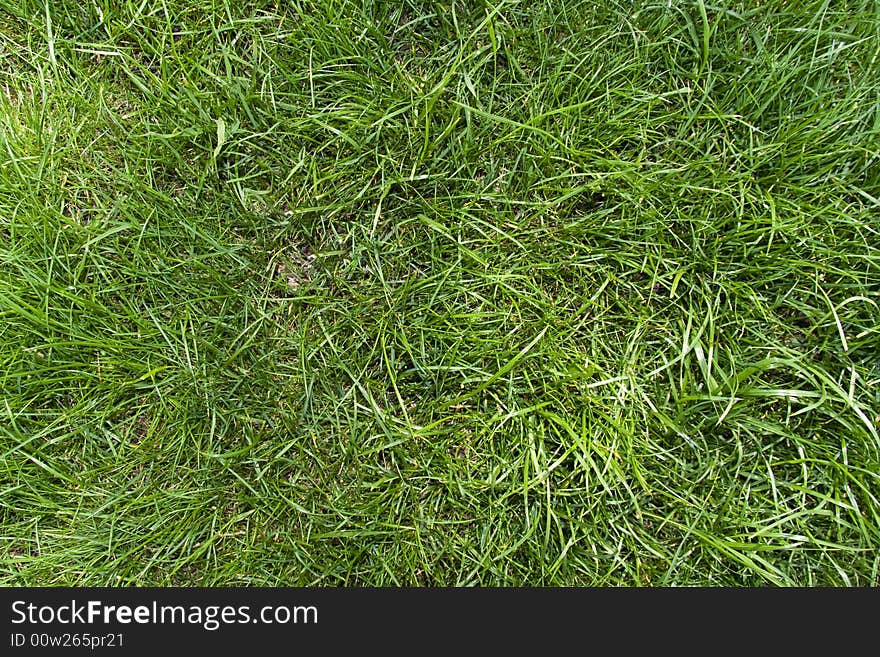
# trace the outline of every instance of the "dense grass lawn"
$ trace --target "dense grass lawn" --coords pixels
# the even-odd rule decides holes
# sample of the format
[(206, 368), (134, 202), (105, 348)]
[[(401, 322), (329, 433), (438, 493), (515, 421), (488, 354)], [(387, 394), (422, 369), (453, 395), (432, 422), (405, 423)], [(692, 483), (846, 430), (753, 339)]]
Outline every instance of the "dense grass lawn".
[(267, 0), (0, 0), (0, 583), (8, 585), (877, 585), (880, 575), (880, 6), (875, 0), (671, 1), (487, 0), (274, 2)]

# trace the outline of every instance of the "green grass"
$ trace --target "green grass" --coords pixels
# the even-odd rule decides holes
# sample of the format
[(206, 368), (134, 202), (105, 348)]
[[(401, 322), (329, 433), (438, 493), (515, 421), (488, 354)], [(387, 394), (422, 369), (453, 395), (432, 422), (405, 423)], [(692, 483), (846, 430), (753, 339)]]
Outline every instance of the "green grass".
[(880, 5), (876, 0), (799, 0), (737, 3), (545, 0), (356, 1), (0, 0), (0, 584), (13, 585), (878, 585), (880, 581)]

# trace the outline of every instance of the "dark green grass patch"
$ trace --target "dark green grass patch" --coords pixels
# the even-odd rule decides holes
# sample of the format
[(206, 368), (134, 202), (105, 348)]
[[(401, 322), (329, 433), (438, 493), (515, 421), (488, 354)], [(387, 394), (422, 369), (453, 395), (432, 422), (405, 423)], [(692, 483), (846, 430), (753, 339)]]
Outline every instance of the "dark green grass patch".
[(400, 585), (878, 585), (880, 577), (880, 10), (876, 2), (632, 3), (567, 1), (321, 2), (0, 2), (0, 520), (0, 581), (7, 584)]

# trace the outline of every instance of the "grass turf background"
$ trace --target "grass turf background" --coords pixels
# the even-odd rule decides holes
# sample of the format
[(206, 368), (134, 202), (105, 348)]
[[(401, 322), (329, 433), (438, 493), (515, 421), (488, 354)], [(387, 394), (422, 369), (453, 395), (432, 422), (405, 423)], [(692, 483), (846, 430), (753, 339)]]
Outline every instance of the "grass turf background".
[(755, 3), (516, 1), (421, 2), (0, 1), (0, 582), (7, 584), (450, 585), (877, 584), (880, 580), (880, 151), (880, 3), (833, 0)]

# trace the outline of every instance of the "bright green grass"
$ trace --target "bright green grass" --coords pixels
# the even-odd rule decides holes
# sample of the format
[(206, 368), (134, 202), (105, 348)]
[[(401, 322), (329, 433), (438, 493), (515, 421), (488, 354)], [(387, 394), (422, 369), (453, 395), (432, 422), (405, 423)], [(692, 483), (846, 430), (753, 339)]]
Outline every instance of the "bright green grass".
[(406, 585), (868, 585), (880, 582), (880, 5), (876, 0), (735, 2), (586, 2), (559, 0), (240, 2), (236, 0), (0, 0), (0, 582), (5, 584)]

